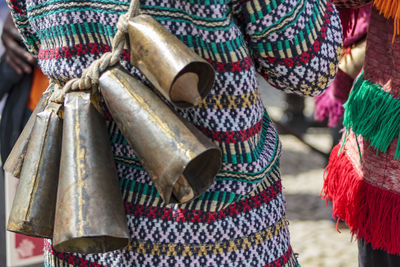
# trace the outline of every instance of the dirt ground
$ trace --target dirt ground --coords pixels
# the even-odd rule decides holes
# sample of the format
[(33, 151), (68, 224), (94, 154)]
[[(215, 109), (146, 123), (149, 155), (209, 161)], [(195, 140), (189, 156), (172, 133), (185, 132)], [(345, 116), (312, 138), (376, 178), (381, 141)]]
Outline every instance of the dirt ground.
[[(291, 240), (294, 251), (299, 254), (298, 258), (301, 266), (310, 267), (358, 267), (357, 254), (357, 245), (347, 228), (341, 228), (339, 233), (336, 229), (336, 225), (331, 219), (329, 205), (319, 197), (323, 183), (323, 172), (326, 162), (323, 156), (313, 151), (292, 135), (280, 135), (283, 148), (281, 163), (282, 178), (287, 205), (287, 214), (290, 222)], [(284, 100), (284, 94), (279, 91), (268, 86), (264, 81), (260, 80), (261, 87), (260, 92), (265, 105), (272, 119), (279, 120), (283, 114), (286, 104)], [(330, 130), (325, 128), (312, 128), (307, 130), (305, 139), (321, 150), (328, 152), (331, 146)], [(306, 105), (305, 114), (312, 118), (313, 106), (313, 98), (306, 98)]]

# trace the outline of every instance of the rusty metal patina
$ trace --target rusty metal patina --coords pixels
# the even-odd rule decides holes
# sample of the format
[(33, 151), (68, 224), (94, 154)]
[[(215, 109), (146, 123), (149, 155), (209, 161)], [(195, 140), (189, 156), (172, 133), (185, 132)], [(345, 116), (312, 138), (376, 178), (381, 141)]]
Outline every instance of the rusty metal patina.
[[(214, 177), (221, 167), (221, 151), (216, 145), (191, 124), (180, 117), (174, 112), (150, 89), (119, 67), (115, 67), (102, 74), (99, 81), (100, 91), (113, 118), (137, 156), (150, 176), (158, 192), (166, 203), (186, 202), (201, 195), (213, 182)], [(181, 189), (174, 187), (179, 179), (187, 179), (178, 181), (177, 186), (186, 186)], [(175, 198), (173, 191), (180, 195)], [(192, 188), (187, 188), (188, 184)]]
[(9, 218), (7, 230), (30, 236), (48, 238), (52, 238), (54, 221), (55, 205), (57, 193), (59, 164), (61, 151), (61, 145), (62, 123), (58, 115), (61, 105), (53, 103), (50, 103), (45, 110), (37, 114), (27, 148), (24, 163), (22, 167), (20, 179)]
[(29, 119), (20, 135), (17, 140), (13, 148), (3, 166), (4, 170), (12, 175), (17, 178), (21, 177), (20, 176), (22, 167), (27, 149), (29, 141), (35, 122), (37, 114), (45, 109), (51, 94), (52, 88), (52, 84), (42, 95), (37, 105), (33, 111)]
[[(215, 79), (215, 72), (212, 66), (206, 61), (195, 53), (154, 19), (148, 15), (138, 15), (129, 21), (128, 29), (131, 64), (137, 67), (160, 93), (170, 101), (179, 107), (189, 107), (199, 103), (211, 90)], [(179, 84), (185, 84), (183, 91)], [(171, 95), (173, 90), (178, 91)]]
[(64, 252), (95, 253), (102, 253), (123, 248), (128, 245), (129, 235), (118, 179), (105, 122), (101, 116), (90, 103), (90, 92), (73, 92), (67, 94), (64, 103), (64, 118), (59, 182), (53, 238), (53, 245), (56, 250)]

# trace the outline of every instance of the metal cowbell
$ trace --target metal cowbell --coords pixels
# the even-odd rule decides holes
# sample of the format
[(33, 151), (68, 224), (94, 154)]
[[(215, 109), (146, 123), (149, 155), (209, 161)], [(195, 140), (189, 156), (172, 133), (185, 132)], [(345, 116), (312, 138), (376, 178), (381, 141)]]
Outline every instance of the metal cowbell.
[(20, 176), (23, 163), (32, 130), (34, 126), (37, 114), (45, 109), (46, 106), (51, 95), (52, 85), (42, 94), (42, 95), (38, 103), (32, 113), (23, 130), (17, 140), (5, 162), (3, 167), (6, 172), (11, 174), (18, 179)]
[(123, 248), (129, 244), (129, 234), (118, 179), (105, 122), (100, 114), (91, 104), (90, 93), (84, 92), (73, 92), (66, 95), (64, 103), (64, 116), (60, 173), (53, 238), (53, 245), (56, 250), (63, 252), (94, 253), (102, 253)]
[(45, 110), (37, 114), (27, 148), (24, 163), (22, 167), (20, 179), (10, 214), (8, 222), (7, 230), (30, 236), (46, 238), (52, 238), (54, 221), (55, 205), (57, 193), (59, 164), (61, 149), (61, 144), (62, 122), (58, 115), (61, 106), (60, 104), (50, 103)]
[(213, 182), (214, 177), (221, 167), (221, 151), (216, 145), (191, 124), (181, 118), (174, 112), (150, 89), (119, 67), (115, 67), (102, 74), (99, 80), (100, 91), (113, 118), (142, 163), (145, 169), (149, 174), (158, 192), (166, 203), (181, 203), (189, 201), (201, 195)]
[(131, 62), (131, 64), (138, 68), (161, 94), (177, 106), (183, 108), (199, 104), (202, 100), (211, 90), (215, 79), (215, 72), (212, 66), (188, 47), (159, 23), (149, 15), (139, 15), (129, 20), (128, 28)]

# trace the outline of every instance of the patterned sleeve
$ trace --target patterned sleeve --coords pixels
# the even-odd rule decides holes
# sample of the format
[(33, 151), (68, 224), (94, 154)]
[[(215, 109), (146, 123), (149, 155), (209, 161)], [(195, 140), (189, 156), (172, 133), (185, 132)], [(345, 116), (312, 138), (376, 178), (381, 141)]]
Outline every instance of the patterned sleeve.
[(244, 33), (257, 70), (272, 86), (287, 92), (293, 92), (298, 94), (315, 96), (321, 93), (329, 84), (336, 74), (338, 59), (341, 50), (342, 34), (340, 22), (337, 11), (329, 0), (235, 0), (233, 4), (233, 12)]
[(12, 17), (17, 28), (22, 36), (24, 42), (28, 50), (32, 55), (36, 57), (38, 53), (39, 44), (39, 40), (36, 35), (29, 22), (27, 13), (26, 4), (26, 0), (7, 0), (9, 8), (10, 8)]

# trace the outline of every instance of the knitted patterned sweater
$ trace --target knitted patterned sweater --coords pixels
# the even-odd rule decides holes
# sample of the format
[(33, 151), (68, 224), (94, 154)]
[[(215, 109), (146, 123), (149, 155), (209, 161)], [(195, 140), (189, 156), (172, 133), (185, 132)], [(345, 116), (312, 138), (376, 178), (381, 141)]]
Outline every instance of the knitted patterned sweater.
[[(274, 86), (280, 89), (307, 95), (316, 95), (325, 89), (335, 74), (341, 39), (340, 23), (335, 8), (328, 0), (141, 0), (141, 9), (143, 13), (151, 15), (195, 52), (210, 62), (217, 72), (214, 88), (201, 104), (193, 108), (177, 111), (199, 128), (223, 150), (223, 168), (215, 178), (215, 183), (197, 199), (183, 205), (166, 205), (161, 199), (150, 179), (112, 119), (107, 122), (131, 236), (131, 244), (127, 249), (101, 254), (84, 255), (80, 254), (59, 253), (52, 248), (51, 241), (45, 243), (45, 266), (296, 266), (297, 262), (289, 242), (289, 234), (281, 185), (279, 166), (280, 148), (279, 140), (261, 101), (256, 80), (256, 70)], [(128, 9), (129, 2), (125, 0), (9, 0), (15, 21), (30, 51), (36, 56), (43, 71), (55, 81), (64, 81), (79, 76), (86, 67), (103, 53), (109, 51), (112, 38), (116, 32), (117, 17)], [(126, 50), (122, 60), (127, 61), (129, 56)]]

